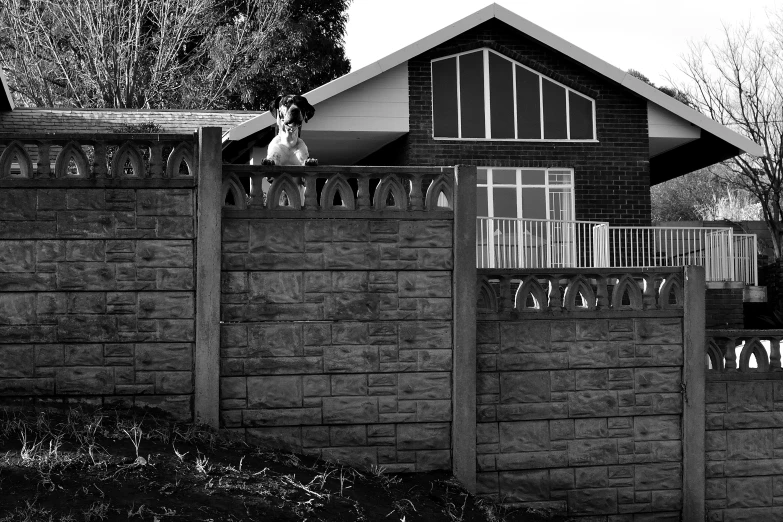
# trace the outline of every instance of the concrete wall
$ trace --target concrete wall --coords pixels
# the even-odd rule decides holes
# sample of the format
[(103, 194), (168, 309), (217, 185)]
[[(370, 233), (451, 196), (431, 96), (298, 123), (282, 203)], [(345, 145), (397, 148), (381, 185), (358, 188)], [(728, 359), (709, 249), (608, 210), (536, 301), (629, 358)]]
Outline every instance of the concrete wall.
[[(477, 444), (478, 492), (500, 501), (531, 508), (545, 508), (573, 516), (609, 516), (611, 520), (679, 520), (683, 504), (683, 381), (684, 347), (682, 308), (665, 312), (653, 306), (621, 311), (605, 301), (603, 312), (563, 308), (554, 314), (541, 310), (524, 313), (520, 307), (524, 289), (517, 293), (513, 310), (506, 313), (480, 312), (478, 321)], [(573, 286), (573, 277), (560, 282), (563, 288)]]
[[(783, 331), (745, 331), (715, 330), (708, 332), (710, 343), (721, 354), (713, 359), (713, 369), (707, 373), (706, 397), (706, 504), (708, 519), (726, 522), (753, 520), (775, 520), (780, 517), (783, 492), (783, 420), (779, 411), (783, 400), (783, 376), (780, 372), (780, 341)], [(761, 340), (769, 340), (771, 361), (763, 347), (755, 351), (756, 365), (750, 364), (750, 357), (744, 357)], [(744, 346), (739, 358), (725, 357), (738, 345)]]
[(397, 472), (451, 468), (452, 324), (453, 213), (448, 209), (415, 211), (366, 209), (327, 212), (265, 209), (257, 201), (244, 210), (224, 210), (221, 297), (220, 405), (222, 426), (245, 433), (248, 440), (363, 465), (379, 464)]
[(195, 325), (194, 316), (195, 183), (193, 176), (167, 179), (51, 178), (39, 176), (33, 179), (0, 179), (0, 360), (0, 396), (5, 403), (17, 401), (28, 404), (37, 399), (57, 397), (57, 401), (74, 399), (96, 403), (161, 407), (181, 418), (191, 418), (193, 353)]

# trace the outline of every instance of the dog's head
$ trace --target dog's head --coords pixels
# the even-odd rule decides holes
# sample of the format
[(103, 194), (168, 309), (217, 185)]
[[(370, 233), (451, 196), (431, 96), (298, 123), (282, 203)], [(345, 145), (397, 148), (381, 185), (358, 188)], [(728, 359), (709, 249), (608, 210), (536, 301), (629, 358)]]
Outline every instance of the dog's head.
[(308, 102), (306, 98), (300, 95), (283, 95), (276, 98), (270, 105), (270, 111), (277, 121), (278, 125), (282, 125), (290, 127), (300, 127), (303, 123), (308, 121), (314, 116), (315, 108)]

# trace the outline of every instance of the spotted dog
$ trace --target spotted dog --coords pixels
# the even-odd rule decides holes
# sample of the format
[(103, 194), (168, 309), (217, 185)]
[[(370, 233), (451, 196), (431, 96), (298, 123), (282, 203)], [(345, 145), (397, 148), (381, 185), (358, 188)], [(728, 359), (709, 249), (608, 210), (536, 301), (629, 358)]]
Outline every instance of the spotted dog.
[(310, 158), (307, 146), (300, 137), (302, 125), (313, 117), (315, 109), (302, 95), (285, 95), (277, 97), (271, 104), (270, 111), (275, 118), (279, 131), (269, 144), (266, 157), (261, 163), (265, 165), (299, 166), (303, 165), (314, 166), (318, 165), (318, 160)]

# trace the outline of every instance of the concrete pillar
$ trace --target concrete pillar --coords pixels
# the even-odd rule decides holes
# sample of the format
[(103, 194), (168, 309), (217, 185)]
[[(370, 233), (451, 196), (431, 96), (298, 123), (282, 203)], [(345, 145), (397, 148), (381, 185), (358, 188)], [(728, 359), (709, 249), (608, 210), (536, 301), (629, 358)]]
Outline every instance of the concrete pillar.
[(197, 236), (196, 247), (196, 333), (194, 394), (195, 419), (214, 428), (219, 428), (220, 298), (222, 183), (222, 150), (221, 141), (222, 129), (218, 127), (201, 127), (198, 132)]
[(476, 291), (477, 281), (476, 258), (476, 166), (456, 166), (455, 171), (454, 192), (454, 225), (453, 312), (453, 382), (452, 463), (454, 476), (473, 494), (476, 490), (476, 382), (477, 378), (476, 349)]

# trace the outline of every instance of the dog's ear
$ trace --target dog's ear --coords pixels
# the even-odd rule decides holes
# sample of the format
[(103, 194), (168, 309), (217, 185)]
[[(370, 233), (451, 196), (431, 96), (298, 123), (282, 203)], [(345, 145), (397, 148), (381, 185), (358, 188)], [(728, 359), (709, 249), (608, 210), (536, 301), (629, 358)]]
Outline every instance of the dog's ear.
[(282, 100), (283, 96), (279, 96), (269, 104), (269, 109), (274, 118), (277, 119), (280, 102)]
[(308, 102), (306, 102), (306, 105), (304, 109), (304, 121), (306, 122), (310, 120), (314, 115), (315, 111), (315, 108)]

